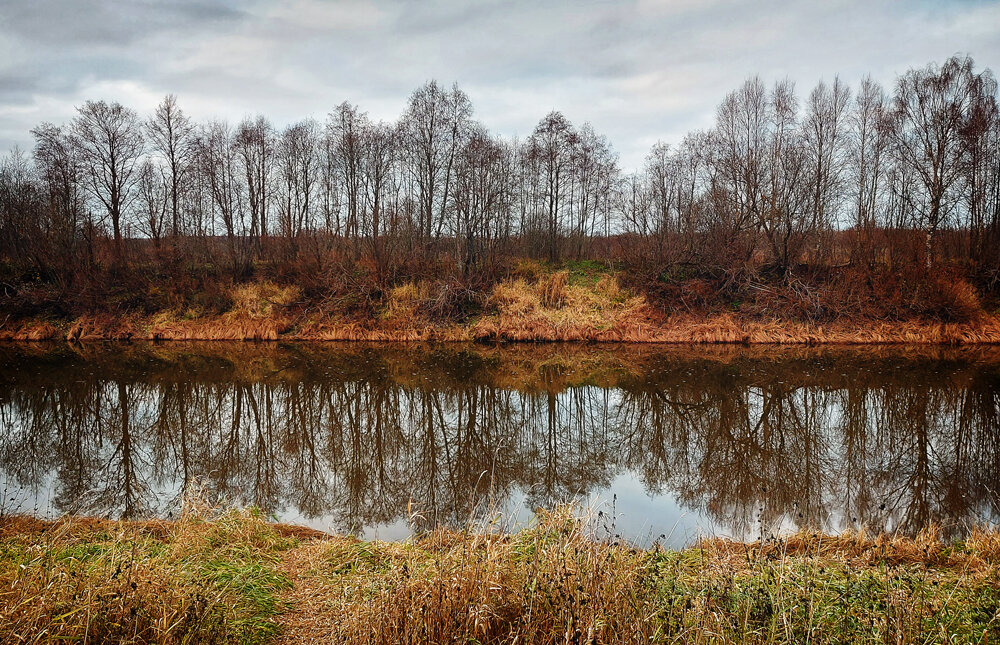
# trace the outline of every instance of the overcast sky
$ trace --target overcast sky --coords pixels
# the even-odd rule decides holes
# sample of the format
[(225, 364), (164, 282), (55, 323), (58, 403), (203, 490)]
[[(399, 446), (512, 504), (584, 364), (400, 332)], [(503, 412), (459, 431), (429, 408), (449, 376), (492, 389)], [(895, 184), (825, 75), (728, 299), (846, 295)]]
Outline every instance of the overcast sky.
[(686, 131), (709, 126), (719, 100), (751, 73), (770, 81), (788, 76), (803, 96), (821, 78), (829, 81), (837, 74), (852, 86), (867, 73), (887, 83), (904, 70), (959, 53), (973, 55), (978, 67), (1000, 68), (1000, 2), (843, 2), (836, 0), (805, 2), (702, 0), (640, 0), (636, 2), (477, 2), (473, 0), (384, 2), (264, 1), (240, 3), (203, 0), (0, 0), (0, 152), (17, 145), (31, 149), (30, 128), (42, 121), (65, 123), (85, 99), (117, 100), (148, 114), (165, 93), (176, 93), (183, 109), (196, 118), (221, 117), (233, 120), (261, 111), (280, 126), (309, 116), (322, 120), (335, 104), (349, 99), (375, 118), (397, 119), (411, 90), (429, 79), (458, 83), (473, 100), (477, 117), (494, 132), (525, 137), (548, 110), (559, 109), (576, 124), (588, 121), (611, 141), (627, 169), (639, 166), (650, 145), (659, 140), (677, 142)]

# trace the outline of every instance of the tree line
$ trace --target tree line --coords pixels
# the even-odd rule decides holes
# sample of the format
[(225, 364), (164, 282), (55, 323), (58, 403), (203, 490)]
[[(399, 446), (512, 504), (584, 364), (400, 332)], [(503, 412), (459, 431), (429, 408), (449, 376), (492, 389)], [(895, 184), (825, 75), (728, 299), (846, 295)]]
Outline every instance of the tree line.
[(656, 143), (639, 170), (624, 172), (611, 143), (588, 124), (576, 125), (557, 110), (545, 115), (525, 140), (498, 137), (474, 118), (471, 99), (458, 87), (429, 82), (411, 93), (404, 113), (394, 122), (377, 121), (349, 102), (336, 106), (322, 123), (311, 118), (280, 128), (261, 115), (234, 124), (221, 120), (193, 121), (171, 94), (148, 117), (116, 102), (86, 101), (69, 124), (36, 126), (31, 153), (15, 150), (0, 161), (0, 261), (9, 282), (27, 275), (65, 285), (94, 270), (210, 264), (246, 277), (263, 264), (297, 266), (316, 274), (363, 269), (379, 285), (422, 270), (466, 277), (502, 272), (512, 258), (616, 260), (652, 276), (680, 268), (726, 280), (763, 275), (787, 278), (809, 267), (958, 267), (990, 288), (1000, 277), (1000, 123), (996, 80), (989, 69), (977, 70), (970, 57), (955, 58), (905, 72), (888, 89), (868, 77), (853, 90), (840, 80), (820, 82), (801, 99), (788, 79), (769, 85), (755, 75), (723, 98), (711, 129), (690, 133), (675, 145)]

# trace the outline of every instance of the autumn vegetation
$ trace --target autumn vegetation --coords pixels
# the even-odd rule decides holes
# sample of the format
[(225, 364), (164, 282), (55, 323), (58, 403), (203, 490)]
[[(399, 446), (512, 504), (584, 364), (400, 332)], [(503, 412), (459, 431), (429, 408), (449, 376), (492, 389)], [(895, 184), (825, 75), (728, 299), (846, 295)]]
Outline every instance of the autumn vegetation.
[(211, 642), (578, 643), (623, 642), (859, 643), (992, 642), (1000, 631), (1000, 535), (977, 529), (963, 542), (945, 543), (930, 529), (914, 539), (851, 533), (835, 537), (805, 531), (744, 544), (709, 537), (687, 549), (637, 548), (607, 531), (608, 518), (578, 515), (568, 508), (540, 514), (531, 526), (511, 535), (486, 526), (463, 531), (434, 530), (401, 542), (367, 542), (269, 523), (254, 511), (215, 513), (188, 509), (180, 520), (135, 522), (64, 518), (53, 523), (14, 515), (0, 518), (0, 631), (7, 642), (98, 642), (153, 643)]
[[(553, 111), (523, 140), (499, 136), (474, 119), (472, 103), (462, 89), (430, 82), (414, 91), (398, 121), (382, 123), (346, 101), (320, 120), (277, 125), (260, 115), (234, 123), (192, 120), (172, 95), (144, 116), (114, 101), (86, 101), (68, 124), (39, 124), (31, 151), (13, 150), (0, 161), (0, 340), (162, 339), (733, 342), (738, 343), (999, 343), (1000, 335), (1000, 116), (996, 78), (967, 58), (958, 57), (903, 73), (888, 89), (868, 78), (852, 89), (836, 78), (799, 95), (792, 83), (751, 78), (721, 100), (712, 127), (652, 148), (641, 169), (622, 169), (609, 140)], [(7, 642), (463, 642), (496, 643), (703, 642), (991, 642), (1000, 637), (1000, 534), (972, 526), (958, 542), (934, 525), (909, 535), (799, 531), (743, 542), (707, 537), (683, 549), (630, 543), (614, 532), (614, 518), (565, 507), (539, 512), (520, 531), (480, 508), (468, 526), (422, 530), (419, 508), (408, 509), (412, 537), (402, 542), (363, 541), (270, 522), (259, 510), (217, 510), (185, 497), (178, 519), (137, 521), (66, 517), (51, 521), (0, 511), (0, 640)], [(509, 352), (499, 377), (539, 391), (625, 372), (609, 358), (573, 377), (577, 362), (529, 361)], [(45, 395), (19, 399), (67, 420), (61, 438), (100, 406)], [(115, 384), (121, 428), (92, 423), (102, 437), (119, 433), (122, 459), (131, 455), (130, 397), (142, 390), (120, 378)], [(878, 404), (901, 429), (926, 440), (927, 430), (897, 410), (924, 407)], [(386, 360), (399, 383), (417, 373), (401, 360)], [(715, 412), (698, 400), (667, 421)], [(708, 400), (721, 400), (735, 385), (721, 378)], [(234, 369), (271, 373), (242, 354)], [(859, 376), (816, 371), (836, 385)], [(721, 446), (740, 445), (723, 422)], [(83, 459), (83, 440), (63, 450)], [(719, 468), (715, 475), (733, 480), (735, 470)]]
[(233, 124), (218, 120), (194, 122), (170, 95), (148, 117), (116, 102), (87, 101), (67, 125), (40, 124), (33, 130), (34, 150), (10, 152), (0, 165), (0, 335), (6, 338), (241, 338), (705, 340), (748, 342), (896, 341), (995, 342), (1000, 334), (996, 316), (1000, 278), (1000, 129), (995, 77), (964, 57), (907, 71), (888, 89), (867, 78), (852, 90), (839, 79), (819, 83), (801, 99), (791, 82), (751, 78), (721, 101), (713, 127), (652, 148), (642, 169), (624, 171), (608, 139), (556, 111), (546, 115), (523, 141), (496, 136), (473, 118), (473, 106), (463, 90), (430, 82), (412, 94), (397, 122), (376, 122), (349, 102), (335, 107), (323, 122), (309, 119), (280, 128), (261, 115)]

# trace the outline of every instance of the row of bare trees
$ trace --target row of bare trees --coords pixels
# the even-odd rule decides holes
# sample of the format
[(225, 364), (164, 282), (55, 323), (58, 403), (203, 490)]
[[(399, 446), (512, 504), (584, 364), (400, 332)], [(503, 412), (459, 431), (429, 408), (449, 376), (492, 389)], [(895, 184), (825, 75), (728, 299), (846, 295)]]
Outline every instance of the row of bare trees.
[(33, 155), (14, 150), (0, 165), (0, 257), (11, 271), (66, 278), (86, 265), (160, 261), (214, 262), (244, 273), (259, 262), (308, 262), (321, 269), (334, 261), (360, 263), (384, 280), (414, 258), (467, 275), (519, 254), (551, 260), (614, 255), (658, 271), (679, 263), (722, 274), (768, 271), (784, 277), (801, 265), (821, 265), (961, 262), (995, 283), (1000, 265), (1000, 129), (996, 82), (990, 70), (977, 71), (970, 58), (955, 58), (901, 75), (891, 92), (868, 78), (853, 92), (840, 80), (819, 83), (802, 102), (787, 79), (769, 86), (756, 76), (723, 98), (713, 128), (689, 134), (678, 145), (656, 144), (639, 171), (623, 173), (611, 144), (587, 124), (577, 127), (558, 111), (545, 116), (525, 141), (499, 138), (474, 119), (471, 102), (463, 91), (431, 81), (411, 94), (406, 111), (396, 123), (377, 122), (349, 102), (335, 107), (324, 123), (309, 119), (280, 128), (261, 115), (234, 124), (216, 120), (196, 124), (169, 95), (147, 119), (119, 103), (87, 101), (68, 125), (43, 124), (34, 129)]
[[(758, 78), (751, 78), (723, 100), (713, 129), (687, 136), (678, 147), (655, 146), (641, 175), (631, 178), (628, 207), (623, 210), (629, 228), (654, 242), (657, 256), (689, 262), (719, 263), (726, 267), (751, 265), (760, 256), (783, 272), (802, 261), (847, 262), (890, 261), (894, 254), (913, 252), (911, 248), (892, 243), (886, 232), (917, 231), (924, 238), (923, 260), (929, 268), (941, 251), (936, 239), (943, 230), (961, 231), (963, 248), (951, 249), (950, 256), (968, 258), (996, 275), (1000, 245), (1000, 121), (997, 109), (997, 82), (988, 70), (976, 73), (970, 58), (952, 58), (943, 65), (911, 70), (898, 79), (892, 95), (872, 79), (865, 79), (853, 94), (842, 82), (818, 83), (801, 106), (789, 81), (779, 82), (769, 88)], [(832, 232), (853, 230), (853, 244), (834, 244)]]

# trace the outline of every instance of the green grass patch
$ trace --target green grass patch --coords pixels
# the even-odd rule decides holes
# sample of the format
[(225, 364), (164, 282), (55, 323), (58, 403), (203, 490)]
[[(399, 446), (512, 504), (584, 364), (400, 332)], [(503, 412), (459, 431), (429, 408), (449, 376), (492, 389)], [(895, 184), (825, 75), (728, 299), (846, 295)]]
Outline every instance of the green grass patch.
[(209, 560), (198, 564), (192, 583), (196, 586), (203, 585), (222, 593), (226, 600), (226, 610), (221, 617), (226, 626), (228, 638), (237, 642), (250, 644), (267, 643), (281, 632), (276, 619), (284, 607), (278, 598), (278, 593), (290, 586), (288, 579), (277, 572), (271, 562), (246, 560), (227, 561)]
[(569, 284), (576, 286), (594, 286), (604, 275), (612, 275), (616, 273), (612, 267), (605, 262), (594, 260), (574, 260), (563, 263), (562, 268), (569, 272)]

